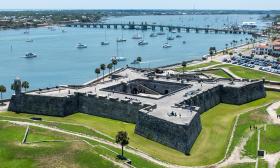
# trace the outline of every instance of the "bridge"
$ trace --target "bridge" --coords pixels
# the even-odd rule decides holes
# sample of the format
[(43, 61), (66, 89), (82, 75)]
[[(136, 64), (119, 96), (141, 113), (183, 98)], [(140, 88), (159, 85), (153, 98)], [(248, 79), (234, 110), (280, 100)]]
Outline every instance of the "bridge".
[(106, 28), (111, 29), (109, 28), (119, 29), (117, 28), (132, 30), (146, 30), (150, 29), (154, 31), (156, 30), (165, 31), (163, 30), (168, 30), (169, 32), (174, 31), (180, 32), (183, 31), (188, 32), (193, 31), (197, 33), (201, 32), (210, 33), (214, 33), (219, 34), (217, 33), (234, 34), (244, 34), (257, 35), (257, 31), (253, 31), (240, 29), (231, 29), (227, 28), (223, 29), (207, 27), (200, 27), (182, 26), (166, 25), (148, 24), (143, 22), (139, 24), (133, 23), (135, 22), (130, 22), (126, 24), (124, 23), (83, 23), (77, 22), (79, 23), (71, 23), (64, 25), (67, 27), (72, 27), (91, 28)]

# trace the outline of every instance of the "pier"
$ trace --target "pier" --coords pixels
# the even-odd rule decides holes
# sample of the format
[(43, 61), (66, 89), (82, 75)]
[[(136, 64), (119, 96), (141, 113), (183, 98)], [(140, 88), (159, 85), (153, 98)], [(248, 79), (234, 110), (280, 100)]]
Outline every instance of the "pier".
[(71, 23), (64, 25), (67, 27), (71, 27), (92, 28), (104, 28), (111, 29), (109, 28), (117, 29), (122, 28), (120, 29), (135, 30), (146, 30), (150, 29), (154, 31), (157, 30), (163, 31), (166, 30), (170, 32), (174, 31), (179, 32), (188, 32), (192, 31), (198, 33), (202, 32), (207, 33), (214, 33), (219, 34), (217, 33), (234, 34), (246, 34), (257, 35), (257, 33), (259, 32), (255, 31), (240, 29), (220, 28), (202, 27), (182, 26), (167, 25), (151, 24), (150, 24), (142, 22), (143, 23), (138, 24), (133, 22), (125, 23), (82, 23), (78, 22), (80, 23)]

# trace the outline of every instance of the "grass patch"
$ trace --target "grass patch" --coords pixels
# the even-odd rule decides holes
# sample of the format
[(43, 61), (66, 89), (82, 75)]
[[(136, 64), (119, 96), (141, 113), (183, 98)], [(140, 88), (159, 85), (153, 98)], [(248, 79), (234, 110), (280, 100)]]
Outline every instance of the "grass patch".
[(276, 166), (276, 168), (280, 168), (280, 161), (279, 161)]
[(180, 72), (184, 71), (188, 71), (195, 70), (201, 68), (207, 67), (209, 66), (221, 64), (219, 62), (211, 61), (210, 62), (198, 64), (192, 65), (192, 64), (185, 66), (187, 67), (182, 67), (176, 68), (176, 71), (180, 71)]
[[(243, 114), (240, 115), (235, 132), (233, 139), (232, 144), (229, 151), (232, 152), (235, 146), (239, 144), (242, 138), (249, 134), (250, 131), (254, 131), (255, 131), (253, 127), (255, 126), (259, 127), (264, 124), (268, 121), (268, 115), (266, 111), (266, 108), (268, 107), (261, 107), (263, 108), (255, 109), (247, 113)], [(250, 130), (250, 126), (251, 126), (251, 130)]]
[(227, 68), (231, 71), (236, 75), (242, 78), (253, 79), (261, 79), (265, 78), (266, 80), (277, 81), (279, 82), (280, 80), (280, 76), (275, 74), (268, 73), (261, 71), (256, 70), (244, 67), (227, 64), (223, 64), (225, 65), (219, 65), (215, 66), (216, 68), (221, 67)]
[(276, 112), (279, 116), (280, 115), (280, 108), (276, 110)]
[(244, 155), (248, 156), (252, 158), (256, 158), (257, 156), (257, 150), (258, 134), (256, 130), (251, 138), (250, 136), (250, 139), (249, 139), (244, 147), (245, 151)]
[[(112, 162), (105, 160), (88, 147), (85, 143), (79, 142), (44, 143), (28, 144), (21, 144), (22, 139), (25, 131), (25, 127), (23, 127), (12, 125), (6, 122), (0, 122), (0, 133), (1, 137), (0, 142), (0, 156), (1, 168), (9, 168), (11, 167), (16, 168), (51, 167), (77, 167), (81, 166), (90, 168), (99, 167), (116, 167)], [(45, 130), (39, 128), (31, 127), (30, 130), (30, 139), (33, 140), (36, 136), (35, 140), (50, 139), (54, 138), (63, 139), (68, 139), (69, 137), (58, 133)], [(86, 161), (79, 158), (80, 154), (88, 158), (91, 158), (91, 160)]]
[[(102, 132), (112, 137), (114, 137), (118, 131), (123, 130), (128, 132), (130, 139), (130, 145), (138, 149), (147, 153), (153, 157), (157, 158), (163, 161), (181, 165), (193, 166), (200, 165), (206, 165), (214, 163), (222, 159), (225, 153), (231, 132), (235, 117), (239, 114), (243, 112), (252, 110), (257, 107), (280, 99), (280, 94), (276, 92), (267, 92), (267, 97), (239, 106), (236, 105), (220, 104), (201, 115), (201, 120), (203, 128), (191, 151), (191, 155), (187, 156), (182, 153), (155, 142), (149, 140), (134, 133), (135, 125), (133, 124), (123, 122), (79, 113), (69, 116), (63, 118), (57, 117), (41, 116), (44, 120), (73, 123), (86, 125), (86, 126)], [(38, 115), (24, 114), (18, 114), (10, 112), (1, 113), (2, 116), (25, 117), (28, 118)], [(208, 154), (211, 150), (211, 155)]]
[[(120, 153), (121, 149), (114, 148), (107, 145), (106, 148), (102, 148), (103, 144), (91, 140), (89, 141), (94, 147), (90, 146), (82, 141), (82, 138), (50, 131), (42, 128), (30, 127), (30, 131), (27, 140), (28, 144), (21, 144), (21, 141), (25, 132), (26, 127), (15, 126), (8, 123), (0, 121), (0, 135), (5, 137), (0, 139), (0, 156), (1, 168), (21, 168), (46, 167), (50, 168), (59, 167), (78, 167), (97, 168), (118, 167), (111, 162), (101, 157), (100, 155), (106, 156), (113, 160), (120, 162), (122, 162), (116, 159), (116, 152)], [(160, 166), (130, 153), (125, 152), (125, 155), (131, 160), (134, 167), (145, 168), (143, 167), (152, 168), (160, 168)], [(44, 142), (38, 143), (38, 141), (44, 141), (47, 140), (65, 140), (65, 142)], [(37, 143), (30, 143), (35, 141)]]
[(226, 167), (223, 168), (255, 168), (255, 163), (244, 163), (242, 164), (237, 164)]
[(261, 134), (260, 149), (266, 150), (265, 151), (268, 153), (272, 154), (280, 151), (280, 126), (278, 125), (267, 125), (266, 130), (267, 131), (261, 131)]
[(214, 69), (216, 70), (211, 70), (203, 71), (203, 73), (215, 75), (223, 78), (231, 78), (231, 76), (230, 76), (222, 70), (220, 69)]
[(258, 162), (258, 167), (261, 168), (268, 168), (268, 163), (263, 159), (259, 159)]

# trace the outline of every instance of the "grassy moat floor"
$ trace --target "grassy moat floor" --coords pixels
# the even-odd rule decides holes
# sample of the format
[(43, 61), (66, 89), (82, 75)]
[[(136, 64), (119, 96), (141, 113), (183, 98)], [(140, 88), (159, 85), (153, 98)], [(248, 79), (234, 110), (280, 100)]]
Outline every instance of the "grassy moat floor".
[[(265, 115), (265, 109), (260, 107), (266, 105), (275, 101), (280, 100), (280, 94), (277, 92), (267, 92), (267, 97), (240, 106), (225, 104), (220, 104), (201, 115), (202, 128), (203, 128), (191, 151), (191, 155), (187, 156), (182, 153), (155, 142), (149, 140), (134, 133), (135, 124), (132, 124), (114, 120), (92, 116), (79, 113), (69, 116), (61, 118), (62, 117), (53, 117), (28, 114), (19, 114), (11, 112), (6, 112), (0, 113), (0, 120), (8, 119), (15, 120), (24, 120), (29, 119), (32, 117), (40, 117), (44, 119), (41, 123), (57, 127), (62, 129), (94, 136), (113, 142), (117, 131), (124, 130), (128, 132), (130, 139), (130, 146), (142, 151), (159, 160), (174, 164), (190, 166), (205, 165), (213, 164), (223, 159), (229, 142), (236, 116), (245, 112), (251, 112), (240, 116), (240, 120), (233, 140), (233, 144), (230, 149), (232, 150), (235, 145), (238, 144), (241, 138), (248, 130), (250, 124), (262, 124), (266, 122), (261, 116)], [(13, 135), (14, 140), (19, 140), (18, 137), (22, 138), (24, 131), (19, 129)], [(158, 167), (152, 163), (141, 160), (147, 164), (152, 164), (148, 167)], [(250, 147), (247, 153), (250, 157)], [(1, 144), (0, 150), (2, 149), (3, 143)], [(12, 141), (12, 144), (17, 143)], [(48, 121), (54, 121), (52, 122), (46, 122)]]

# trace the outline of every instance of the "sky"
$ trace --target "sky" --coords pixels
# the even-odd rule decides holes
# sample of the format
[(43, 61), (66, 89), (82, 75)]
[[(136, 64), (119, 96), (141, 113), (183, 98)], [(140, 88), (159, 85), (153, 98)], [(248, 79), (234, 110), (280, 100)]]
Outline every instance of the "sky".
[(263, 10), (276, 10), (280, 9), (280, 0), (0, 0), (0, 9), (240, 9)]

